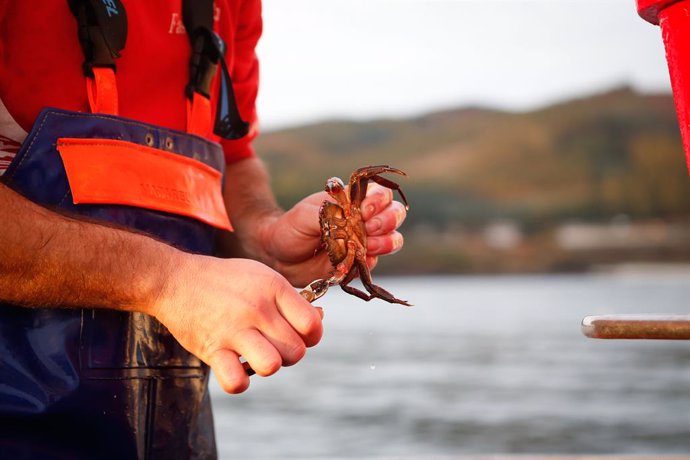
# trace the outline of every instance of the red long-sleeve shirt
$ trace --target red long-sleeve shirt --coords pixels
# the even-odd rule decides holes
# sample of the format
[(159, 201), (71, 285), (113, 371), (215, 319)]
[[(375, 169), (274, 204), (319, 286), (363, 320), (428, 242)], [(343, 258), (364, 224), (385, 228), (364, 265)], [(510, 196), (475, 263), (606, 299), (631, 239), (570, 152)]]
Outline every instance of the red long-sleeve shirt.
[[(83, 56), (77, 37), (77, 23), (70, 11), (67, 1), (0, 0), (0, 172), (13, 155), (26, 134), (41, 109), (48, 106), (71, 110), (89, 112), (89, 107), (82, 68)], [(129, 29), (126, 46), (116, 64), (120, 116), (183, 131), (186, 127), (186, 103), (184, 90), (188, 80), (188, 64), (191, 51), (187, 35), (182, 24), (182, 0), (158, 0), (132, 1), (122, 0), (127, 12)], [(239, 140), (221, 142), (228, 162), (253, 156), (251, 142), (257, 135), (255, 102), (258, 85), (258, 62), (254, 49), (262, 31), (261, 0), (215, 0), (214, 27), (227, 44), (226, 61), (233, 79), (238, 107), (243, 118), (253, 124), (249, 135)], [(212, 105), (215, 109), (216, 89), (212, 94)]]

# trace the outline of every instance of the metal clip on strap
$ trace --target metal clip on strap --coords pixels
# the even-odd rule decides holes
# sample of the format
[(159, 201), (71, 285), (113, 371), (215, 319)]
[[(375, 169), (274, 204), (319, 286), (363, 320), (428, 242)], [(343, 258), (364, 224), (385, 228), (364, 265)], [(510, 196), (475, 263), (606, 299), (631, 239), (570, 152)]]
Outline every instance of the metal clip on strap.
[(319, 279), (312, 282), (304, 289), (300, 293), (308, 302), (312, 303), (316, 300), (322, 297), (327, 291), (329, 287), (328, 281), (323, 279)]

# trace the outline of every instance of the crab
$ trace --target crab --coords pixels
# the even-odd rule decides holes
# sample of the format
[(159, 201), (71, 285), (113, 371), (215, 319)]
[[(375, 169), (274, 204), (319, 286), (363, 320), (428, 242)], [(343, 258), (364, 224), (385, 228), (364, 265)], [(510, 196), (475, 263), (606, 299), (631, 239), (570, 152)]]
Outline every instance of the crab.
[[(367, 249), (367, 236), (360, 208), (370, 180), (399, 193), (407, 209), (409, 208), (405, 195), (396, 183), (379, 175), (385, 173), (392, 173), (407, 176), (402, 170), (385, 165), (376, 165), (356, 169), (351, 176), (347, 190), (341, 178), (331, 177), (326, 181), (325, 190), (336, 202), (324, 201), (319, 210), (319, 217), (321, 232), (321, 241), (334, 268), (329, 278), (322, 283), (328, 286), (339, 285), (346, 292), (367, 301), (377, 298), (393, 303), (411, 306), (407, 301), (395, 298), (391, 293), (373, 283), (366, 261)], [(358, 275), (367, 293), (349, 285)]]

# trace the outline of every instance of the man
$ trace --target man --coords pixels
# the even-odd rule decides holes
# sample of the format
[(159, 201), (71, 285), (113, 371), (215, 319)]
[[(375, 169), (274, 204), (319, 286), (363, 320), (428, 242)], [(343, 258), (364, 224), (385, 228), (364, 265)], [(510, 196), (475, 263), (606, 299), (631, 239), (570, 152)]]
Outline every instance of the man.
[[(250, 381), (241, 358), (262, 377), (298, 362), (322, 337), (321, 315), (292, 288), (326, 276), (331, 268), (324, 253), (315, 254), (319, 246), (318, 209), (326, 194), (310, 195), (285, 213), (276, 205), (264, 167), (250, 146), (257, 133), (255, 103), (259, 68), (254, 49), (261, 32), (260, 0), (218, 0), (213, 11), (213, 27), (228, 46), (225, 55), (238, 112), (250, 125), (245, 136), (221, 135), (208, 122), (226, 94), (218, 71), (206, 96), (196, 85), (189, 91), (190, 44), (196, 38), (185, 29), (193, 1), (120, 2), (95, 1), (18, 2), (0, 1), (0, 160), (0, 173), (7, 171), (0, 184), (0, 399), (0, 457), (19, 458), (214, 458), (215, 450), (206, 383), (208, 363), (225, 392), (238, 393), (247, 389)], [(399, 250), (403, 238), (396, 231), (406, 212), (387, 189), (375, 187), (363, 204), (372, 267), (378, 256)], [(76, 32), (99, 26), (110, 45), (118, 40), (111, 18), (124, 19), (126, 6), (126, 43), (114, 73), (108, 66), (86, 66), (89, 56)], [(224, 169), (223, 210), (193, 198), (198, 191), (219, 178)], [(226, 211), (235, 233), (219, 232), (220, 248), (237, 247), (246, 258), (219, 258), (212, 248), (213, 230), (229, 228)], [(192, 192), (165, 186), (179, 174), (181, 188), (191, 172), (208, 178)], [(115, 194), (102, 201), (77, 201), (104, 191)], [(141, 183), (147, 161), (154, 165), (146, 171), (154, 185)], [(133, 189), (143, 205), (126, 201)]]

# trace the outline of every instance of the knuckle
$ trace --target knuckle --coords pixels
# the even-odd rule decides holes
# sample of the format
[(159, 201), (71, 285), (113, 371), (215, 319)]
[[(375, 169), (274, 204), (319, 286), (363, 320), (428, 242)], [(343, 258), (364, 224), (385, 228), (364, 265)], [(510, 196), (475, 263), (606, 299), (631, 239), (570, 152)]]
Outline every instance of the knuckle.
[(236, 354), (226, 352), (228, 350), (217, 350), (211, 355), (209, 363), (215, 374), (220, 387), (227, 393), (232, 394), (240, 393), (246, 390), (249, 385), (249, 379), (242, 369), (240, 374), (237, 368)]
[(367, 249), (368, 253), (373, 255), (382, 252), (380, 251), (385, 251), (385, 242), (383, 238), (375, 236), (368, 238), (367, 243)]
[(310, 339), (308, 342), (308, 347), (312, 347), (316, 345), (320, 342), (321, 339), (323, 334), (323, 330), (319, 329)]
[(391, 213), (387, 215), (382, 226), (381, 233), (384, 234), (389, 233), (393, 231), (397, 228), (398, 220), (396, 213)]
[(203, 360), (208, 363), (211, 358), (222, 348), (217, 338), (212, 336), (206, 336), (201, 343), (201, 347), (200, 352), (198, 356)]
[(293, 345), (285, 356), (282, 364), (285, 366), (290, 366), (295, 364), (301, 360), (305, 356), (306, 352), (306, 347), (304, 343), (298, 343)]
[(274, 374), (281, 368), (282, 364), (282, 360), (277, 357), (273, 357), (264, 360), (259, 367), (253, 367), (260, 376), (266, 377)]
[(283, 278), (276, 274), (275, 276), (270, 277), (268, 285), (269, 290), (274, 294), (275, 298), (279, 298), (285, 294), (288, 287), (287, 283)]
[(313, 310), (312, 314), (308, 315), (305, 319), (302, 332), (304, 337), (308, 338), (308, 346), (312, 346), (317, 344), (320, 341), (323, 330), (322, 321), (317, 311)]

